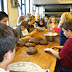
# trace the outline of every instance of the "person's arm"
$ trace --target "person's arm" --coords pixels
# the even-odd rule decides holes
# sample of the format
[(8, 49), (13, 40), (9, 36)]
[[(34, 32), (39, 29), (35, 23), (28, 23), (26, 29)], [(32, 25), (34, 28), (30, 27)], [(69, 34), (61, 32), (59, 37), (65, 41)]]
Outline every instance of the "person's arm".
[(49, 52), (59, 59), (61, 59), (59, 55), (59, 52), (57, 52), (50, 48), (47, 48), (43, 50)]
[(54, 31), (59, 33), (61, 28), (54, 27), (53, 29)]
[(63, 46), (54, 46), (53, 48), (61, 49)]

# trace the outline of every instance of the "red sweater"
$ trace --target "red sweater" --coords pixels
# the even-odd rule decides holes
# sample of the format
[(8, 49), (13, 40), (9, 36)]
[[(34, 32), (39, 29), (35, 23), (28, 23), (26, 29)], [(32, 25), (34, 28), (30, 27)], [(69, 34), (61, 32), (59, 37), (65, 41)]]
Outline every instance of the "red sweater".
[(70, 38), (65, 42), (64, 46), (61, 50), (59, 54), (60, 58), (61, 58), (60, 62), (60, 66), (66, 69), (72, 69), (72, 38)]
[(58, 33), (59, 33), (61, 28), (54, 27), (53, 30)]

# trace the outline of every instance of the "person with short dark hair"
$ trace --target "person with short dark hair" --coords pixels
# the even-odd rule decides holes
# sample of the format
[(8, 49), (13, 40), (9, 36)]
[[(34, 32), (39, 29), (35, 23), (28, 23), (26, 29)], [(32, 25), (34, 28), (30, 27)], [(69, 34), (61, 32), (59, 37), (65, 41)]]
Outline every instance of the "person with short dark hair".
[(17, 37), (14, 33), (14, 32), (11, 28), (4, 24), (0, 23), (0, 72), (7, 72), (6, 69), (7, 71), (7, 66), (11, 63), (14, 57), (15, 53), (15, 47), (14, 49), (16, 42), (16, 37)]
[(8, 16), (5, 12), (1, 11), (0, 14), (0, 23), (6, 24), (7, 26)]
[(56, 57), (59, 59), (60, 59), (60, 72), (72, 72), (72, 20), (67, 20), (69, 21), (65, 21), (62, 25), (62, 28), (64, 35), (68, 38), (66, 42), (65, 41), (64, 46), (56, 46), (54, 47), (62, 50), (59, 52), (54, 51), (53, 49), (49, 48), (43, 49), (46, 51), (51, 53)]

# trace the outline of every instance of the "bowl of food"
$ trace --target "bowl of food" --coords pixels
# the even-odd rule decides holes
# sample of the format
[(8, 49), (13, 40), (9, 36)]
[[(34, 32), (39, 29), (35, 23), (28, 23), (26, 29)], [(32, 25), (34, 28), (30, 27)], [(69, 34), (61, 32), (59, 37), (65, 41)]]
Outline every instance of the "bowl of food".
[(55, 41), (55, 39), (58, 34), (56, 33), (50, 32), (45, 33), (44, 35), (48, 42), (49, 40), (50, 42)]

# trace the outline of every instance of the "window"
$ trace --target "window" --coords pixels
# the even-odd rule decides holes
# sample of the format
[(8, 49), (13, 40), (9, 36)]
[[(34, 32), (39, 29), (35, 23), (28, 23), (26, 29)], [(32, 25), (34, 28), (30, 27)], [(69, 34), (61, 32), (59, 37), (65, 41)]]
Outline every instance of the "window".
[(19, 1), (19, 5), (18, 12), (19, 16), (27, 14), (26, 13), (26, 0), (17, 0)]
[(30, 13), (30, 0), (17, 0), (19, 1), (19, 5), (18, 12), (19, 16), (23, 15), (24, 16), (28, 13)]
[(3, 0), (0, 0), (0, 11), (3, 11)]
[(4, 13), (5, 11), (8, 15), (8, 7), (7, 0), (5, 0), (3, 1), (4, 5)]

